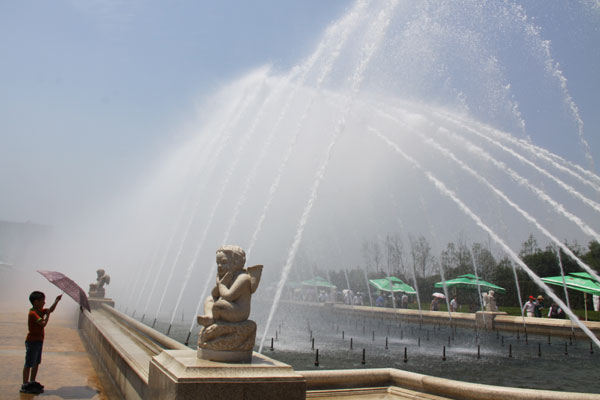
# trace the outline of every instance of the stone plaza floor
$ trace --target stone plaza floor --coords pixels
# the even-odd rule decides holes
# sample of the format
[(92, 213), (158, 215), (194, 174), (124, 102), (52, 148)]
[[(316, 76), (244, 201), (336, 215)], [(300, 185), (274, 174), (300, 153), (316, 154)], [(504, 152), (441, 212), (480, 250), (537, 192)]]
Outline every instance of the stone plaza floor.
[(45, 338), (42, 359), (36, 380), (42, 383), (45, 387), (44, 393), (39, 395), (23, 394), (19, 392), (22, 381), (22, 374), (25, 351), (24, 342), (27, 332), (27, 308), (16, 311), (14, 306), (3, 305), (0, 309), (0, 384), (0, 400), (20, 399), (25, 400), (36, 398), (47, 400), (64, 399), (88, 399), (101, 400), (118, 398), (106, 377), (98, 375), (79, 336), (77, 328), (77, 310), (63, 305), (63, 311), (58, 309), (51, 317), (45, 331)]

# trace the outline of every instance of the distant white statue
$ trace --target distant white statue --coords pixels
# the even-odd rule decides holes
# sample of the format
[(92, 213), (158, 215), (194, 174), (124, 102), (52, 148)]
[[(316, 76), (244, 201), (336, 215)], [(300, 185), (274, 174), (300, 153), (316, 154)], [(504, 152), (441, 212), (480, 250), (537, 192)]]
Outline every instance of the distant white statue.
[(484, 305), (485, 311), (488, 311), (497, 312), (498, 310), (495, 299), (494, 294), (496, 293), (492, 290), (488, 291), (490, 292), (482, 294)]

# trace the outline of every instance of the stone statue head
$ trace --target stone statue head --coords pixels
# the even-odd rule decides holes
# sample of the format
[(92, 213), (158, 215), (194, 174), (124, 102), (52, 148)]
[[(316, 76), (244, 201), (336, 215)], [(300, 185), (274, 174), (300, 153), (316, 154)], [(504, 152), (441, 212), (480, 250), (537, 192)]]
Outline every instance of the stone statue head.
[(241, 271), (244, 267), (246, 259), (246, 256), (244, 251), (241, 247), (232, 245), (227, 245), (219, 248), (216, 253), (218, 268), (218, 275), (221, 276), (225, 274), (229, 270), (233, 272)]
[(99, 269), (98, 268), (97, 273), (98, 278), (99, 278), (105, 275), (105, 270), (103, 269)]

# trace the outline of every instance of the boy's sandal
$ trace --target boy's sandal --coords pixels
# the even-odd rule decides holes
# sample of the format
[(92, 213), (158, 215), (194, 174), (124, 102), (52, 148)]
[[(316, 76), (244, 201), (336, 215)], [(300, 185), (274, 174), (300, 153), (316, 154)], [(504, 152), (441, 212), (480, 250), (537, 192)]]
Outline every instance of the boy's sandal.
[(43, 388), (39, 386), (33, 384), (33, 382), (28, 382), (30, 383), (24, 384), (21, 386), (20, 391), (21, 393), (34, 394), (39, 394), (44, 392)]

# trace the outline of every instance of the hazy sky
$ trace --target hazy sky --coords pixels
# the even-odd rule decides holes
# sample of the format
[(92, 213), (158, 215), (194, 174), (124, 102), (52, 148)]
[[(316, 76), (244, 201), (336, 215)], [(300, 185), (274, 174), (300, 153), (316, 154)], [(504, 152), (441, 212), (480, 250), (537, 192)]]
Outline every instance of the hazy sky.
[[(141, 179), (164, 149), (175, 142), (193, 120), (198, 105), (220, 87), (259, 65), (273, 64), (275, 70), (286, 71), (311, 52), (326, 26), (351, 6), (353, 2), (344, 0), (260, 1), (177, 1), (63, 0), (51, 1), (0, 1), (0, 88), (0, 219), (55, 224), (94, 199), (100, 204)], [(600, 161), (600, 9), (596, 2), (556, 2), (536, 1), (523, 3), (524, 10), (541, 28), (542, 37), (550, 41), (552, 54), (566, 77), (569, 91), (585, 122), (584, 131), (597, 165)], [(577, 141), (575, 131), (549, 137), (543, 145), (575, 162), (586, 164), (582, 154), (562, 154), (564, 141)]]
[(285, 70), (309, 52), (326, 25), (340, 14), (351, 2), (331, 0), (324, 8), (321, 1), (284, 2), (262, 1), (180, 1), (167, 3), (159, 1), (83, 1), (46, 2), (28, 1), (4, 1), (0, 3), (0, 47), (3, 53), (0, 65), (0, 182), (1, 186), (0, 219), (53, 223), (56, 215), (78, 206), (81, 200), (105, 196), (105, 191), (120, 190), (134, 181), (166, 144), (170, 143), (186, 123), (194, 118), (195, 109), (201, 100), (232, 79), (261, 64), (272, 63)]

